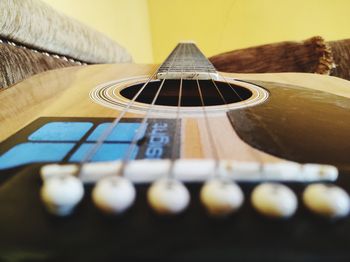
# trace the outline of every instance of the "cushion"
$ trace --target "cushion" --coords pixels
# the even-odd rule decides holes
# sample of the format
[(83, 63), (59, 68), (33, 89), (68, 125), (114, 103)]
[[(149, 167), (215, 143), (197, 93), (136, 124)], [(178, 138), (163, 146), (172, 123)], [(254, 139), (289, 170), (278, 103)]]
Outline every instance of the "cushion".
[(272, 73), (277, 72), (305, 72), (312, 73), (329, 74), (331, 70), (334, 66), (332, 54), (329, 46), (321, 37), (317, 36), (302, 42), (293, 42), (289, 41), (270, 44), (232, 51), (213, 56), (209, 59), (219, 71), (241, 73), (264, 73), (268, 72)]
[(78, 60), (90, 63), (107, 63), (130, 62), (132, 58), (124, 48), (104, 35), (81, 23), (57, 11), (45, 3), (39, 0), (0, 0), (0, 38), (6, 39), (18, 43), (38, 49), (57, 54), (68, 56)]
[(0, 87), (8, 87), (18, 82), (35, 74), (43, 72), (47, 70), (65, 67), (70, 66), (81, 65), (81, 63), (72, 59), (65, 57), (55, 55), (51, 55), (48, 53), (43, 53), (27, 48), (24, 46), (19, 46), (12, 43), (5, 42), (0, 40), (3, 43), (0, 43)]
[(120, 45), (101, 33), (55, 10), (45, 3), (39, 0), (0, 0), (0, 89), (11, 86), (24, 79), (36, 74), (47, 70), (84, 64), (133, 62), (130, 54)]
[(332, 51), (334, 61), (335, 65), (331, 72), (331, 75), (349, 80), (350, 80), (350, 39), (346, 39), (344, 40), (332, 41), (328, 42), (329, 45)]

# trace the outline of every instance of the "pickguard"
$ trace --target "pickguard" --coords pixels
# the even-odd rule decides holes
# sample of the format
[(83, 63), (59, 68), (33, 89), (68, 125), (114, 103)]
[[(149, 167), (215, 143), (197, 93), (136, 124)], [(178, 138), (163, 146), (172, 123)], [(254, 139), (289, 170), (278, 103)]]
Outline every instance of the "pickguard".
[(267, 103), (264, 103), (254, 107), (247, 108), (240, 110), (233, 110), (228, 113), (230, 121), (239, 137), (245, 142), (255, 148), (270, 154), (289, 160), (303, 163), (307, 162), (328, 164), (335, 165), (346, 170), (350, 168), (350, 144), (349, 140), (350, 128), (350, 102), (349, 98), (344, 97), (320, 91), (285, 84), (255, 81), (249, 81), (261, 86), (269, 90), (271, 94)]

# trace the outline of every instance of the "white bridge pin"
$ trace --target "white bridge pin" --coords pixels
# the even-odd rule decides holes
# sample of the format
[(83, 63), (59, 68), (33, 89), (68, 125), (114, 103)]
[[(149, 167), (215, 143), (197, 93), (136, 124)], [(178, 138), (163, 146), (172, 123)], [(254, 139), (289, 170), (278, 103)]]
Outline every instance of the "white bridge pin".
[(330, 185), (319, 183), (318, 183), (307, 186), (303, 193), (303, 200), (305, 205), (313, 212), (320, 215), (331, 218), (340, 218), (344, 217), (348, 215), (350, 210), (350, 200), (349, 196), (346, 191), (339, 187), (334, 185)]
[(135, 188), (131, 182), (127, 179), (123, 177), (117, 176), (110, 176), (102, 179), (98, 181), (93, 190), (92, 194), (92, 198), (94, 203), (99, 209), (105, 213), (110, 214), (120, 214), (127, 210), (134, 202), (136, 196), (136, 192)]
[(244, 196), (242, 191), (236, 183), (229, 181), (216, 178), (218, 179), (212, 179), (206, 182), (203, 186), (200, 193), (200, 197), (201, 201), (204, 205), (210, 214), (214, 216), (226, 216), (234, 212), (241, 207), (244, 200)]
[(264, 183), (257, 186), (253, 191), (251, 196), (251, 200), (252, 204), (257, 211), (262, 214), (268, 217), (279, 218), (287, 218), (291, 216), (295, 213), (298, 204), (296, 195), (293, 191), (286, 186), (282, 184), (276, 183)]
[(180, 213), (185, 210), (189, 203), (190, 199), (190, 195), (187, 189), (184, 184), (176, 180), (172, 179), (160, 179), (152, 184), (147, 193), (148, 201), (150, 205), (157, 213), (165, 215), (172, 215)]
[(84, 188), (82, 183), (79, 179), (74, 176), (70, 175), (58, 175), (44, 180), (43, 185), (41, 189), (41, 198), (47, 209), (51, 213), (55, 215), (64, 216), (71, 214), (76, 205), (80, 202), (83, 197), (84, 193)]

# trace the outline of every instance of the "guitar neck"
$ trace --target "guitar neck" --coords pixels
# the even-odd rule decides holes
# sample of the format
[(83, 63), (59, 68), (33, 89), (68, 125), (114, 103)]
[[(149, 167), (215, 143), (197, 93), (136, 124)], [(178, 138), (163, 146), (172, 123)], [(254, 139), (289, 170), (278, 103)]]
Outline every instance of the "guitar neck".
[(157, 74), (157, 79), (198, 79), (205, 80), (216, 79), (218, 78), (218, 74), (216, 70), (212, 64), (204, 55), (194, 43), (179, 43), (176, 47), (170, 54), (164, 62), (160, 67)]

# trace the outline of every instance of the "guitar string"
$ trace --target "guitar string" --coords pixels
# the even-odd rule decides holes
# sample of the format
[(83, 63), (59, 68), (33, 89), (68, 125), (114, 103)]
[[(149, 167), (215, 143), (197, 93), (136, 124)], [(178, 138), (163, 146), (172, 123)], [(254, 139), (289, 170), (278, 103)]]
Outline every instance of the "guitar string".
[[(77, 173), (80, 174), (82, 165), (90, 160), (95, 154), (99, 148), (112, 132), (117, 125), (137, 98), (146, 87), (150, 81), (154, 78), (159, 69), (157, 68), (147, 81), (128, 103), (126, 107), (114, 121), (110, 124), (109, 128), (105, 130), (97, 141), (95, 145), (86, 155), (80, 163), (79, 169)], [(127, 153), (124, 158), (120, 170), (123, 171), (128, 159), (133, 151), (132, 149), (134, 148), (137, 142), (139, 136), (144, 128), (149, 116), (148, 116), (157, 99), (165, 81), (164, 78), (153, 100), (151, 105), (148, 110), (129, 148)], [(211, 147), (216, 161), (216, 168), (218, 168), (218, 154), (217, 149), (214, 145), (213, 135), (209, 125), (209, 121), (205, 107), (202, 91), (198, 79), (196, 79), (198, 91), (200, 96), (203, 111), (205, 119), (205, 124), (209, 134), (209, 138)], [(179, 113), (181, 105), (182, 87), (182, 80), (183, 71), (181, 71), (181, 75), (179, 93), (179, 97), (177, 106), (176, 119), (176, 125), (174, 139), (174, 145), (176, 141), (177, 136), (176, 131), (179, 125)], [(227, 107), (227, 103), (211, 76), (211, 79), (221, 98)], [(174, 155), (175, 147), (173, 145), (171, 167), (170, 177), (173, 173), (173, 163), (175, 158)], [(241, 100), (243, 103), (244, 101), (240, 96), (228, 82), (225, 77), (224, 78), (231, 88)], [(170, 65), (172, 65), (176, 59), (175, 58), (182, 48), (182, 46), (180, 46), (179, 50), (173, 58)], [(166, 73), (167, 75), (171, 67), (169, 66)], [(193, 68), (196, 73), (195, 62)], [(192, 54), (191, 48), (188, 48), (191, 54)]]
[[(219, 94), (219, 95), (223, 101), (226, 108), (227, 108), (227, 112), (231, 111), (230, 110), (229, 105), (227, 102), (227, 101), (222, 93), (218, 87), (215, 81), (211, 76), (209, 71), (208, 70), (208, 75), (209, 75), (212, 82), (215, 88)], [(249, 150), (251, 155), (259, 162), (260, 166), (262, 165), (263, 161), (260, 155), (252, 149), (249, 146), (248, 148)], [(239, 95), (238, 97), (237, 93), (235, 89), (234, 91), (239, 99), (245, 104), (246, 103)], [(226, 116), (227, 118), (227, 113)], [(232, 87), (231, 88), (232, 90)]]
[[(248, 146), (249, 151), (250, 151), (252, 156), (257, 159), (257, 160), (260, 164), (261, 167), (263, 163), (263, 161), (262, 156), (257, 152), (251, 148), (249, 147)], [(246, 101), (242, 98), (236, 90), (232, 87), (228, 81), (224, 78), (226, 83), (230, 86), (231, 89), (235, 94), (241, 101), (241, 102), (249, 108)], [(220, 94), (220, 95), (225, 102), (225, 106), (227, 107), (227, 112), (231, 111), (230, 110), (230, 109), (226, 100), (217, 86), (217, 85), (214, 80), (214, 79), (211, 78), (211, 80), (213, 84), (217, 90)], [(226, 115), (228, 118), (227, 114)]]
[[(98, 149), (100, 148), (103, 143), (109, 136), (113, 131), (115, 127), (119, 124), (121, 120), (135, 101), (143, 91), (151, 80), (153, 79), (156, 74), (158, 70), (158, 67), (151, 75), (140, 89), (128, 103), (121, 113), (114, 120), (104, 131), (98, 138), (95, 144), (85, 155), (80, 162), (80, 169), (82, 165), (90, 161), (95, 154), (96, 154)], [(81, 169), (80, 171), (79, 169), (79, 174), (81, 171)]]
[[(266, 132), (280, 149), (281, 151), (288, 152), (288, 151), (278, 140), (260, 120), (251, 109), (250, 106), (246, 106), (247, 109), (254, 118), (259, 124)], [(263, 166), (264, 162), (263, 157), (260, 153), (253, 148), (250, 148), (251, 152), (253, 152), (260, 160), (260, 173), (262, 174), (262, 178), (264, 177), (263, 172)], [(224, 75), (220, 75), (224, 78), (225, 81), (231, 88), (242, 101), (244, 104), (245, 102), (241, 96), (239, 94), (234, 88)]]
[[(203, 113), (205, 126), (208, 133), (209, 145), (211, 151), (215, 162), (215, 164), (213, 172), (213, 176), (215, 177), (217, 176), (219, 172), (217, 172), (219, 169), (219, 158), (217, 148), (215, 144), (211, 128), (210, 127), (209, 121), (208, 117), (202, 92), (199, 81), (197, 76), (196, 81), (199, 96), (201, 103), (201, 108)], [(194, 55), (192, 58), (192, 66), (195, 73), (195, 75), (197, 75), (197, 71), (195, 66), (195, 62), (196, 62)], [(193, 53), (190, 47), (189, 49), (191, 54), (193, 54)]]
[[(212, 83), (220, 97), (227, 109), (227, 111), (229, 111), (229, 107), (227, 101), (215, 82), (211, 74), (210, 73), (209, 68), (207, 72)], [(255, 156), (255, 157), (260, 164), (260, 170), (263, 162), (262, 159), (258, 153), (253, 150), (254, 149), (249, 148), (251, 152), (252, 155)], [(218, 156), (216, 159), (216, 163), (214, 171), (214, 177), (220, 175), (219, 168), (220, 162), (219, 164)], [(230, 84), (231, 89), (235, 92), (236, 95), (244, 104), (245, 102), (236, 91), (236, 90), (233, 89), (231, 85)], [(210, 130), (209, 127), (209, 120), (206, 120), (207, 129)], [(212, 134), (208, 134), (212, 137), (214, 136)], [(214, 148), (217, 153), (217, 150), (215, 146)], [(211, 144), (213, 145), (213, 138)], [(203, 102), (202, 100), (202, 104), (203, 106)]]
[[(178, 137), (177, 133), (179, 124), (179, 122), (180, 116), (179, 118), (181, 103), (182, 95), (183, 75), (183, 66), (181, 69), (181, 75), (179, 89), (178, 99), (176, 113), (176, 124), (174, 136), (173, 146), (172, 150), (171, 161), (169, 171), (167, 175), (169, 179), (175, 178), (174, 177), (174, 167), (176, 151), (176, 145)], [(227, 104), (226, 100), (224, 98), (219, 90), (217, 89), (223, 101)], [(182, 61), (183, 62), (186, 55), (186, 51), (184, 51), (185, 54), (183, 54)], [(189, 45), (184, 46), (187, 47), (187, 50), (190, 50), (190, 48), (188, 48)], [(193, 67), (195, 72), (196, 72), (194, 65)]]
[[(247, 110), (251, 113), (252, 116), (266, 132), (280, 149), (281, 151), (288, 152), (288, 151), (278, 140), (274, 134), (269, 131), (269, 130), (260, 120), (251, 109), (250, 106), (247, 106)], [(263, 158), (258, 151), (254, 150), (254, 148), (250, 148), (250, 149), (260, 160), (260, 172), (262, 175), (262, 179), (264, 176), (262, 171), (263, 167)], [(227, 78), (223, 75), (221, 73), (221, 77), (223, 77), (225, 81), (231, 88), (242, 101), (242, 102), (246, 103), (245, 102), (241, 96), (239, 94), (232, 86), (230, 82), (228, 82)], [(305, 181), (307, 181), (307, 180), (304, 176)], [(302, 165), (301, 168), (304, 168)]]
[[(279, 146), (281, 150), (287, 152), (284, 148), (274, 136), (274, 135), (270, 133), (267, 129), (255, 115), (251, 110), (249, 106), (247, 106), (247, 109), (252, 115), (260, 124), (260, 125), (270, 136), (278, 146)], [(260, 173), (263, 174), (262, 169), (263, 169), (263, 165), (264, 163), (263, 158), (258, 151), (256, 151), (252, 148), (248, 147), (249, 150), (255, 157), (259, 163), (259, 165)], [(210, 73), (209, 69), (207, 72), (212, 82), (224, 103), (227, 108), (227, 112), (229, 112), (229, 109), (228, 104), (214, 80), (210, 74)], [(226, 78), (225, 76), (221, 75), (224, 79), (225, 81), (230, 87), (235, 94), (241, 101), (243, 104), (248, 105), (245, 101)], [(217, 163), (217, 167), (219, 166)]]
[[(207, 72), (207, 73), (216, 90), (227, 109), (227, 111), (229, 111), (229, 107), (227, 101), (215, 82), (211, 74), (210, 73), (209, 68)], [(263, 162), (259, 154), (253, 150), (254, 149), (249, 148), (251, 152), (255, 157), (260, 164), (260, 167)], [(231, 85), (229, 85), (236, 95), (244, 104), (246, 103)], [(208, 135), (211, 137), (211, 146), (215, 145), (214, 144), (213, 136), (212, 133)], [(216, 170), (218, 171), (219, 165), (218, 157), (216, 157)], [(207, 117), (206, 123), (207, 129), (210, 130), (209, 127), (209, 121)], [(213, 148), (214, 148), (216, 152), (216, 156), (218, 155), (217, 150), (218, 149), (214, 146)], [(214, 174), (218, 175), (219, 172), (216, 172)], [(206, 113), (206, 110), (203, 111)], [(203, 106), (203, 102), (202, 100), (202, 104)], [(197, 81), (199, 84), (198, 80)], [(201, 91), (200, 94), (201, 96)]]
[[(255, 116), (254, 111), (253, 113), (250, 107), (241, 96), (235, 89), (227, 79), (224, 75), (220, 74), (236, 95), (242, 102), (242, 103), (246, 105), (246, 108), (251, 114), (259, 123), (262, 128), (266, 131), (275, 142), (277, 144), (278, 144), (274, 137), (261, 122), (258, 117)], [(250, 148), (251, 152), (259, 159), (260, 164), (260, 168), (261, 170), (264, 162), (262, 155), (259, 152), (252, 148)], [(281, 146), (279, 146), (282, 150), (283, 150)]]
[[(117, 126), (120, 122), (121, 120), (128, 111), (132, 105), (140, 95), (146, 88), (149, 83), (154, 79), (157, 73), (162, 65), (158, 66), (153, 67), (156, 68), (147, 80), (140, 89), (133, 97), (128, 103), (121, 113), (114, 120), (109, 126), (99, 137), (96, 142), (94, 146), (88, 150), (88, 151), (79, 163), (77, 171), (75, 173), (79, 178), (82, 174), (82, 168), (85, 163), (89, 162), (96, 153), (103, 143), (109, 136)], [(172, 55), (175, 50), (175, 49), (169, 54), (168, 58)]]
[[(235, 89), (227, 79), (224, 75), (220, 74), (221, 76), (230, 87), (231, 89), (246, 107), (247, 109), (264, 130), (268, 133), (271, 138), (275, 143), (282, 151), (287, 152), (286, 148), (281, 144), (278, 140), (268, 129), (260, 120), (251, 109), (249, 105), (247, 105), (247, 103)], [(248, 147), (249, 150), (255, 157), (259, 163), (259, 165), (260, 173), (263, 174), (262, 170), (263, 168), (264, 163), (263, 156), (257, 151), (254, 148)], [(211, 77), (211, 79), (217, 90), (221, 93), (218, 88), (214, 80)], [(228, 109), (228, 105), (229, 104), (225, 103)], [(222, 94), (220, 96), (223, 98)], [(209, 70), (208, 73), (209, 75)]]
[[(176, 112), (176, 122), (175, 126), (174, 137), (172, 145), (172, 149), (170, 165), (169, 170), (167, 174), (167, 176), (169, 180), (174, 179), (175, 173), (175, 162), (176, 156), (175, 158), (176, 152), (176, 147), (177, 143), (181, 144), (181, 141), (178, 141), (180, 137), (180, 133), (179, 135), (178, 132), (180, 121), (180, 110), (182, 102), (183, 81), (183, 66), (181, 66), (181, 72), (178, 97)], [(184, 45), (184, 50), (182, 56), (182, 65), (184, 65), (185, 57), (187, 57), (186, 54), (186, 49), (187, 45)]]
[(120, 175), (124, 174), (126, 165), (127, 165), (129, 161), (137, 143), (139, 138), (144, 130), (146, 130), (147, 126), (147, 122), (150, 117), (153, 108), (157, 100), (165, 82), (166, 78), (170, 71), (171, 66), (173, 65), (182, 47), (181, 44), (176, 52), (172, 58), (171, 63), (168, 68), (165, 74), (164, 78), (161, 83), (151, 103), (147, 110), (147, 111), (139, 127), (136, 132), (135, 136), (133, 137), (132, 141), (127, 150), (126, 154), (125, 154), (120, 167), (119, 172)]

